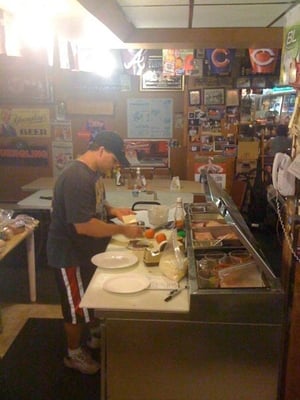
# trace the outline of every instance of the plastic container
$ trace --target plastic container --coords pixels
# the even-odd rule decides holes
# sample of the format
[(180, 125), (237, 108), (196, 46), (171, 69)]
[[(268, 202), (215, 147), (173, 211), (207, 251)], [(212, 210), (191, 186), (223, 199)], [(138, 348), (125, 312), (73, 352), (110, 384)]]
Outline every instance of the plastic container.
[(208, 271), (200, 270), (199, 269), (197, 278), (198, 280), (198, 284), (199, 288), (204, 289), (214, 288), (218, 288), (219, 286), (219, 280), (217, 274), (212, 271)]
[(165, 224), (168, 222), (169, 209), (167, 206), (163, 205), (154, 205), (148, 209), (148, 219), (150, 224), (154, 226), (157, 226)]
[(210, 253), (204, 254), (204, 257), (208, 262), (211, 267), (216, 268), (220, 261), (226, 254), (225, 252), (214, 252)]
[(222, 269), (218, 271), (219, 280), (221, 288), (238, 288), (243, 287), (243, 288), (247, 287), (251, 288), (252, 287), (265, 287), (261, 272), (259, 271), (255, 262), (249, 262), (242, 264), (238, 264), (234, 266)]
[(247, 250), (234, 250), (230, 252), (229, 255), (232, 261), (234, 261), (234, 263), (245, 263), (251, 260), (252, 257), (251, 256)]

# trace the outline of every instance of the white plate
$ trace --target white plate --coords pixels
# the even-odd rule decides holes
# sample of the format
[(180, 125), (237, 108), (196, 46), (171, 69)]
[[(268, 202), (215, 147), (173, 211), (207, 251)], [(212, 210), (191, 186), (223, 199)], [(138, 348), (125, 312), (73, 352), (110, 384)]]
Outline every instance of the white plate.
[(134, 293), (142, 291), (148, 288), (150, 284), (150, 280), (146, 277), (140, 274), (124, 274), (122, 275), (117, 275), (113, 277), (107, 279), (103, 284), (103, 289), (110, 292), (115, 293)]
[(121, 251), (110, 251), (106, 252), (97, 254), (91, 258), (92, 263), (98, 267), (108, 269), (124, 268), (129, 267), (133, 265), (138, 262), (137, 256), (131, 252)]

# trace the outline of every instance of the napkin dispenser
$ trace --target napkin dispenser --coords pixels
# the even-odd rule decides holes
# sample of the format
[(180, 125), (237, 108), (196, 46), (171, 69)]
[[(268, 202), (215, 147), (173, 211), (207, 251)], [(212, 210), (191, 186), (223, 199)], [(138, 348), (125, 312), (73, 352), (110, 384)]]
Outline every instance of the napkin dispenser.
[(160, 261), (161, 253), (159, 250), (154, 250), (150, 248), (145, 248), (144, 251), (144, 255), (143, 260), (145, 265), (149, 267), (156, 266), (158, 266)]

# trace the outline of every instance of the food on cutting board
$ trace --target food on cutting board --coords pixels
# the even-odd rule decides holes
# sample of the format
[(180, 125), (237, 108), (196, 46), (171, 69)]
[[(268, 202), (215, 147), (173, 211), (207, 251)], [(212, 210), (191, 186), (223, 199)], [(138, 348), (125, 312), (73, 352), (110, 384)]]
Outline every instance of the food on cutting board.
[(128, 215), (125, 215), (122, 217), (124, 224), (130, 224), (137, 223), (136, 215), (132, 214)]

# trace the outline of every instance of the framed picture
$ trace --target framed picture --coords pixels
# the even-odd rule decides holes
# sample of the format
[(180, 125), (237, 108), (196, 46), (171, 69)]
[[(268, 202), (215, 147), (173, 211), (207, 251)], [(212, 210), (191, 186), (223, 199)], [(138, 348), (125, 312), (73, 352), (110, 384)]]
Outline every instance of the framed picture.
[(229, 89), (227, 90), (226, 91), (226, 106), (238, 106), (239, 104), (239, 90), (237, 89)]
[(266, 81), (265, 77), (253, 77), (252, 82), (252, 88), (258, 88), (262, 89), (266, 88)]
[(163, 76), (162, 71), (148, 71), (144, 74), (140, 76), (140, 91), (184, 91), (184, 76)]
[(249, 77), (240, 77), (236, 79), (236, 87), (239, 89), (246, 88), (250, 88), (251, 86), (251, 81)]
[(218, 136), (214, 136), (214, 151), (217, 152), (222, 152), (224, 149), (224, 147), (227, 142), (225, 137), (221, 135), (216, 135)]
[(204, 104), (207, 105), (218, 105), (225, 104), (225, 89), (223, 88), (208, 88), (204, 89)]
[(48, 79), (48, 75), (47, 68), (41, 65), (28, 65), (22, 58), (18, 59), (13, 57), (8, 57), (0, 63), (0, 102), (3, 103), (20, 104), (24, 103), (33, 104), (45, 104), (53, 102), (53, 97), (51, 93), (50, 86)]
[(189, 105), (192, 106), (197, 106), (201, 104), (201, 91), (197, 89), (198, 90), (190, 90), (189, 93)]

